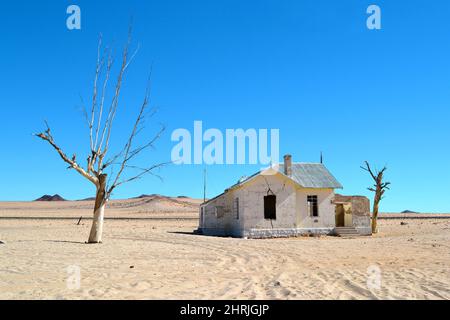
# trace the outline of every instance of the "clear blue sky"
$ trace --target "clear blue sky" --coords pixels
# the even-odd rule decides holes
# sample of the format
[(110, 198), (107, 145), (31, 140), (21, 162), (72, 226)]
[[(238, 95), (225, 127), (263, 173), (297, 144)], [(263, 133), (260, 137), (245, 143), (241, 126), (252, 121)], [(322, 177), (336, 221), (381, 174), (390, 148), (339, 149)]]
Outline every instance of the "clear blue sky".
[[(119, 51), (126, 38), (127, 25), (132, 15), (134, 20), (134, 39), (141, 44), (141, 49), (126, 78), (116, 132), (123, 132), (129, 127), (144, 91), (149, 66), (153, 62), (153, 86), (152, 103), (161, 109), (154, 121), (166, 123), (167, 131), (155, 150), (144, 155), (141, 164), (168, 160), (174, 143), (170, 141), (170, 133), (177, 128), (192, 128), (194, 120), (202, 120), (207, 128), (280, 128), (280, 154), (292, 153), (294, 161), (317, 162), (322, 150), (326, 165), (344, 186), (343, 193), (373, 196), (365, 189), (373, 182), (359, 167), (365, 159), (378, 166), (388, 165), (386, 177), (393, 184), (382, 205), (382, 211), (412, 210), (442, 212), (450, 212), (450, 125), (450, 1), (371, 1), (357, 0), (335, 1), (91, 1), (3, 1), (0, 8), (0, 119), (1, 167), (0, 200), (31, 200), (45, 194), (58, 193), (71, 200), (94, 195), (94, 188), (74, 171), (70, 171), (50, 147), (31, 135), (43, 129), (43, 120), (47, 119), (57, 140), (68, 154), (85, 154), (89, 141), (80, 106), (80, 94), (86, 102), (90, 100), (98, 34), (103, 33), (105, 42), (113, 44)], [(121, 198), (147, 193), (202, 197), (202, 166), (168, 166), (159, 172), (164, 178), (163, 183), (151, 176), (117, 190), (114, 197)], [(215, 196), (242, 176), (254, 173), (260, 166), (218, 165), (208, 167), (208, 196)], [(382, 30), (372, 32), (366, 28), (366, 8), (374, 2), (382, 9)], [(82, 30), (69, 31), (66, 27), (66, 7), (71, 4), (80, 5), (82, 12)], [(124, 137), (119, 134), (112, 138), (122, 143)]]

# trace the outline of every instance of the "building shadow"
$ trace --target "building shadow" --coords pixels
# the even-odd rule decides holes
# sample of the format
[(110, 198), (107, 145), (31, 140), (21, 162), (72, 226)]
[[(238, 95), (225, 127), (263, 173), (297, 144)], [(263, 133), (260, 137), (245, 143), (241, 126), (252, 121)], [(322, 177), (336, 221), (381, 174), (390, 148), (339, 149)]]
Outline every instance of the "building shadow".
[(192, 232), (175, 231), (168, 231), (166, 232), (172, 234), (176, 234), (191, 235), (198, 236), (199, 234), (192, 231)]

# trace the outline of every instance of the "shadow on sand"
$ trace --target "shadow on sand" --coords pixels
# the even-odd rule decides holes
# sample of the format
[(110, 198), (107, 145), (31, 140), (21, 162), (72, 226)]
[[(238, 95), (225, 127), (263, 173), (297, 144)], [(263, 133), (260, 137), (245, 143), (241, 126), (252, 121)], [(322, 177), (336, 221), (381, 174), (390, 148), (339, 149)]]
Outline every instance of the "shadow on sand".
[(86, 244), (86, 242), (82, 241), (75, 241), (59, 240), (43, 240), (46, 242), (60, 243), (64, 243), (81, 244)]
[(192, 235), (198, 236), (200, 234), (198, 234), (194, 232), (190, 232), (174, 231), (167, 231), (167, 233), (174, 234)]

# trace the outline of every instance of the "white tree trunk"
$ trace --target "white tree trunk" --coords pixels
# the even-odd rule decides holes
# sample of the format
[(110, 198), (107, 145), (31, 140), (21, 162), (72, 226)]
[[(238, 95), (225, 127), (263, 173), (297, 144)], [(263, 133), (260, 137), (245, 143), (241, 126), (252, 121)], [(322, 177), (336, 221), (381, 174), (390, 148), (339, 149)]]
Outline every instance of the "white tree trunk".
[(103, 174), (99, 176), (99, 184), (97, 187), (96, 197), (95, 202), (93, 220), (91, 229), (88, 241), (88, 243), (101, 243), (102, 241), (103, 224), (104, 220), (104, 214), (107, 201), (106, 185), (106, 181), (107, 175)]
[(100, 205), (94, 212), (93, 221), (89, 237), (88, 243), (101, 243), (102, 241), (102, 237), (104, 218), (104, 213), (106, 205), (106, 201)]

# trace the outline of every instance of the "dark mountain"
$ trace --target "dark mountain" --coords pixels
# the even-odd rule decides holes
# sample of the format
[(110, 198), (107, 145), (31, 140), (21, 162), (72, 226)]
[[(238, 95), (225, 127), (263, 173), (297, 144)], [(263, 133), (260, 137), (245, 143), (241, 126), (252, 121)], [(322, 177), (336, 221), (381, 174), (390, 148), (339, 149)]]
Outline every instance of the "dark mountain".
[(59, 195), (57, 194), (54, 195), (44, 195), (41, 197), (35, 200), (36, 201), (67, 201)]
[(419, 213), (414, 211), (409, 210), (405, 210), (400, 213)]
[(54, 195), (44, 195), (41, 197), (33, 201), (66, 201), (66, 199), (62, 198), (60, 195), (56, 194)]

